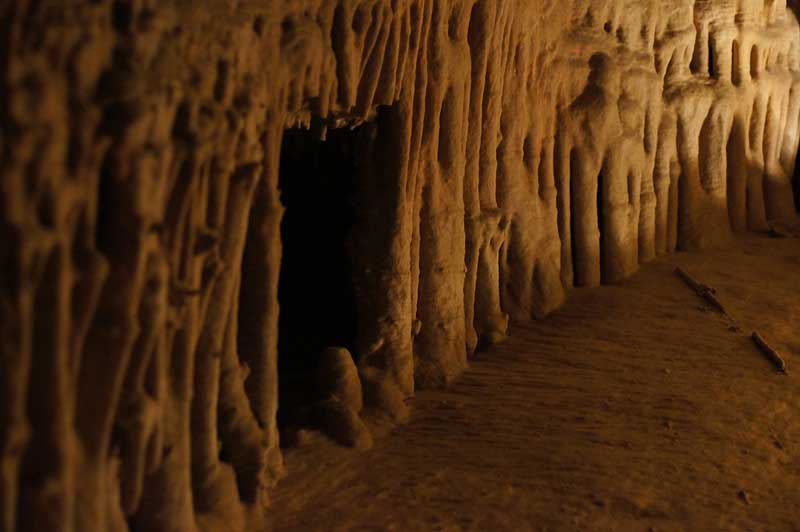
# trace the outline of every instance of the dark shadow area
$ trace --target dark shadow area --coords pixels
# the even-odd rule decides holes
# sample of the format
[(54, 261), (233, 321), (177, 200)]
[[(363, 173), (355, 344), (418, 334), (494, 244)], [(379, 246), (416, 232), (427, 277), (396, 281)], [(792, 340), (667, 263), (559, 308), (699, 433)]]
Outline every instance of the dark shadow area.
[(607, 283), (606, 252), (606, 231), (605, 208), (605, 184), (602, 170), (598, 175), (597, 188), (597, 197), (596, 204), (599, 235), (599, 250), (600, 264), (601, 282)]
[(285, 131), (280, 162), (280, 180), (281, 200), (286, 209), (281, 228), (283, 251), (278, 296), (280, 308), (279, 331), (279, 423), (284, 426), (293, 420), (289, 418), (299, 407), (306, 406), (315, 400), (314, 373), (319, 353), (328, 346), (342, 346), (352, 350), (356, 332), (356, 311), (351, 259), (348, 250), (348, 240), (355, 221), (355, 185), (358, 172), (356, 158), (358, 130), (341, 129), (329, 132), (326, 141), (322, 141), (309, 131), (296, 129)]
[(758, 78), (760, 65), (759, 64), (759, 51), (757, 45), (753, 45), (751, 49), (750, 60), (750, 77), (753, 79)]
[(788, 0), (787, 5), (794, 14), (797, 19), (800, 20), (800, 0)]
[(570, 203), (569, 206), (570, 209), (569, 216), (570, 241), (572, 264), (573, 287), (578, 285), (578, 264), (579, 258), (577, 253), (576, 238), (576, 221), (577, 211), (575, 203), (577, 181), (579, 178), (578, 172), (579, 162), (576, 151), (574, 149), (570, 155), (569, 198)]
[(799, 213), (800, 211), (800, 150), (799, 150), (796, 158), (796, 162), (793, 179), (793, 188), (794, 190), (795, 206)]
[(715, 53), (713, 42), (710, 36), (709, 38), (708, 45), (708, 74), (710, 78), (716, 78)]
[[(795, 203), (796, 208), (800, 213), (800, 152), (798, 152), (793, 180), (793, 184)], [(800, 0), (788, 0), (787, 5), (796, 18), (800, 21)]]

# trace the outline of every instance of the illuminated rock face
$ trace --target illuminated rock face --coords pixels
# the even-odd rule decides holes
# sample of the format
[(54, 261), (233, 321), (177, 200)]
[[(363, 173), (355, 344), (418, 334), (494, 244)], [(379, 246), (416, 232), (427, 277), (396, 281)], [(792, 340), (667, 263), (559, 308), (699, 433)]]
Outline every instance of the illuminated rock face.
[[(302, 183), (291, 204), (323, 206), (345, 167), (352, 191), (327, 203), (351, 205), (348, 222), (335, 208), (305, 222), (341, 235), (336, 263), (353, 285), (341, 314), (325, 296), (309, 303), (309, 338), (322, 345), (333, 337), (316, 331), (328, 316), (354, 329), (344, 342), (357, 359), (366, 411), (382, 410), (401, 422), (408, 415), (403, 400), (418, 386), (442, 386), (458, 376), (472, 351), (504, 337), (509, 319), (541, 318), (561, 304), (570, 286), (619, 282), (656, 254), (723, 244), (736, 231), (767, 229), (770, 222), (792, 223), (796, 217), (792, 191), (800, 111), (800, 28), (786, 0), (373, 0), (289, 1), (8, 1), (0, 14), (0, 150), (0, 337), (3, 369), (0, 373), (0, 531), (254, 530), (264, 517), (268, 493), (283, 472), (277, 430), (282, 205), (278, 183)], [(308, 127), (309, 150), (291, 160), (283, 132)], [(281, 159), (300, 164), (314, 157), (336, 162), (290, 176)], [(315, 266), (317, 273), (331, 270), (325, 251)], [(303, 250), (306, 236), (285, 246)], [(360, 427), (357, 410), (348, 409), (351, 422)]]

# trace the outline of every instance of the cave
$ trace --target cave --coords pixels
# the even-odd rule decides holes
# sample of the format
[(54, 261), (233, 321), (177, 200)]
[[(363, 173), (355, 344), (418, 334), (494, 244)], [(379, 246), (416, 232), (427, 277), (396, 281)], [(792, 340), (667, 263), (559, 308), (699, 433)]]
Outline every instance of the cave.
[(335, 530), (795, 530), (800, 519), (800, 421), (795, 370), (800, 354), (800, 14), (795, 0), (247, 0), (16, 0), (0, 8), (0, 532), (238, 532)]
[(324, 140), (315, 137), (310, 130), (296, 128), (284, 132), (280, 161), (279, 187), (281, 202), (285, 208), (281, 228), (282, 255), (278, 293), (278, 303), (280, 310), (278, 337), (279, 404), (278, 421), (282, 424), (294, 409), (309, 405), (317, 393), (314, 380), (319, 354), (328, 347), (344, 347), (352, 352), (355, 343), (357, 316), (352, 257), (349, 244), (356, 218), (356, 185), (358, 177), (358, 129), (342, 128), (329, 130)]

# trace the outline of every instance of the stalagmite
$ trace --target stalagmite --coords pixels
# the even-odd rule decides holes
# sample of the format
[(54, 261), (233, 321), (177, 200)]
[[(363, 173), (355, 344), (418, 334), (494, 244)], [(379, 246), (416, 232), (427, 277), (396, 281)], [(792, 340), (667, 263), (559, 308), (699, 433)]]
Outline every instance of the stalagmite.
[[(644, 262), (675, 250), (701, 250), (725, 244), (736, 233), (797, 224), (797, 155), (800, 138), (800, 28), (797, 3), (784, 0), (332, 0), (326, 1), (154, 0), (17, 0), (0, 6), (0, 532), (259, 530), (269, 515), (269, 495), (285, 472), (279, 436), (285, 420), (305, 411), (338, 440), (363, 449), (373, 444), (365, 419), (407, 420), (416, 388), (448, 386), (465, 370), (473, 353), (505, 339), (510, 321), (543, 318), (561, 305), (573, 287), (623, 282)], [(286, 336), (291, 296), (315, 279), (288, 279), (282, 272), (294, 251), (312, 245), (289, 229), (300, 204), (336, 206), (299, 220), (338, 237), (312, 267), (348, 281), (343, 290), (319, 295)], [(352, 355), (347, 394), (358, 388), (362, 401), (322, 391), (321, 360), (335, 346)], [(300, 139), (300, 156), (291, 153), (292, 139)], [(279, 391), (298, 398), (279, 404)]]

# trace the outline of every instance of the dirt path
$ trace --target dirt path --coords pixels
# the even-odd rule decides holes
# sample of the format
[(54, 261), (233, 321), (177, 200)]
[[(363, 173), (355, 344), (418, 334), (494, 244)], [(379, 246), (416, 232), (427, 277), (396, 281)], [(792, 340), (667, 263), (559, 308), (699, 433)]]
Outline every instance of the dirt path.
[[(312, 445), (286, 453), (291, 475), (280, 485), (272, 506), (275, 530), (771, 530), (800, 530), (800, 251), (800, 239), (742, 238), (732, 249), (699, 255), (681, 253), (656, 260), (623, 285), (573, 292), (567, 305), (547, 320), (516, 325), (508, 342), (474, 358), (466, 375), (449, 391), (419, 393), (411, 422), (377, 441), (374, 449), (363, 454), (339, 448), (315, 436)], [(671, 273), (677, 264), (717, 289), (719, 297), (741, 324), (744, 332), (734, 332), (718, 313), (702, 309), (702, 301)], [(779, 375), (750, 342), (749, 333), (756, 328), (783, 353), (790, 375)]]

